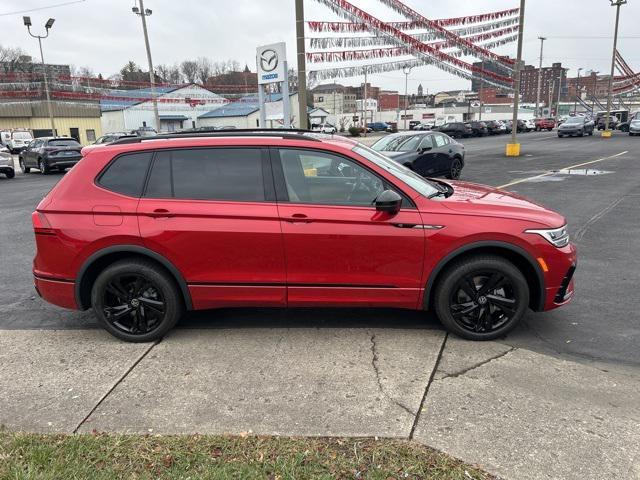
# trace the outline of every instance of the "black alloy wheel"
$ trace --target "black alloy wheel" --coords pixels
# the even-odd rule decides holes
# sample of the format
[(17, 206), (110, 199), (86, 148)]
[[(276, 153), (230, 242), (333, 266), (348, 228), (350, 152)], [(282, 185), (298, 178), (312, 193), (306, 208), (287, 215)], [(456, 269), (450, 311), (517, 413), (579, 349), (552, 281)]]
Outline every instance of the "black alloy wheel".
[(92, 305), (95, 313), (105, 328), (113, 335), (126, 341), (137, 342), (153, 341), (160, 338), (175, 325), (183, 313), (183, 303), (179, 289), (171, 277), (161, 268), (150, 261), (139, 259), (131, 259), (114, 263), (99, 275), (92, 288)]
[(46, 163), (43, 159), (39, 159), (38, 162), (38, 167), (41, 173), (42, 174), (46, 175), (50, 173), (50, 170)]
[(462, 169), (462, 165), (461, 161), (457, 158), (454, 158), (451, 164), (450, 171), (448, 175), (447, 174), (447, 178), (455, 180), (459, 179), (461, 175)]
[(504, 258), (491, 256), (472, 257), (455, 264), (444, 273), (441, 281), (436, 289), (434, 300), (437, 315), (448, 330), (464, 338), (475, 340), (489, 340), (502, 336), (515, 327), (524, 314), (529, 302), (529, 293), (528, 286), (521, 272), (511, 263)]
[(30, 168), (25, 166), (24, 160), (23, 158), (19, 158), (19, 163), (21, 170), (24, 173), (22, 174), (26, 174), (30, 172)]

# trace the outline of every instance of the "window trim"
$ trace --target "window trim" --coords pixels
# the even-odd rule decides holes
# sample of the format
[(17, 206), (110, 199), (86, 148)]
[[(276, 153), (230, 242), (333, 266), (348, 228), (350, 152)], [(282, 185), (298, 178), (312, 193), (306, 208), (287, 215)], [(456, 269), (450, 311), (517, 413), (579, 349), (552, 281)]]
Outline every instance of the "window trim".
[[(169, 148), (152, 150), (153, 155), (145, 179), (141, 199), (158, 200), (166, 200), (188, 202), (247, 203), (276, 203), (276, 192), (273, 180), (273, 173), (270, 158), (270, 153), (267, 147), (256, 145), (247, 146), (239, 145), (218, 145), (214, 146), (191, 147), (179, 148)], [(162, 153), (169, 153), (177, 151), (181, 152), (199, 150), (217, 150), (223, 149), (227, 150), (231, 149), (256, 150), (260, 151), (260, 158), (262, 173), (262, 180), (265, 199), (261, 200), (200, 199), (175, 197), (173, 181), (173, 168), (170, 169), (171, 179), (171, 185), (172, 197), (165, 197), (147, 196), (147, 190), (152, 171), (158, 155)]]
[(319, 152), (324, 154), (333, 155), (354, 163), (372, 174), (381, 180), (386, 189), (391, 188), (403, 197), (403, 204), (401, 209), (405, 209), (417, 210), (415, 202), (403, 190), (393, 183), (356, 159), (335, 151), (315, 148), (282, 145), (269, 147), (271, 154), (271, 161), (272, 169), (276, 191), (276, 202), (292, 205), (306, 205), (322, 207), (345, 207), (372, 210), (376, 210), (374, 205), (369, 206), (357, 205), (346, 203), (335, 203), (327, 204), (323, 203), (301, 202), (294, 202), (289, 199), (288, 191), (280, 157), (280, 150), (300, 150), (315, 153)]

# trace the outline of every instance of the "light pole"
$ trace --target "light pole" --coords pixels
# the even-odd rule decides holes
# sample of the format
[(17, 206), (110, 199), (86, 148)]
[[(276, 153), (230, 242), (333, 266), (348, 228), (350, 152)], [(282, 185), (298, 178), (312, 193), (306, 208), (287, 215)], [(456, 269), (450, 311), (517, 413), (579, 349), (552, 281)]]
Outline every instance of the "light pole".
[(602, 137), (607, 138), (611, 137), (612, 133), (609, 129), (609, 120), (611, 109), (612, 98), (613, 80), (615, 69), (615, 62), (617, 46), (617, 40), (619, 23), (620, 9), (622, 5), (627, 3), (627, 0), (609, 0), (611, 5), (616, 7), (616, 14), (614, 35), (613, 50), (610, 75), (608, 83), (607, 110), (605, 121), (605, 128), (602, 134)]
[(405, 110), (404, 117), (404, 130), (407, 130), (407, 122), (408, 100), (408, 77), (411, 71), (412, 67), (405, 65), (403, 68), (403, 72), (405, 75), (405, 99), (404, 112)]
[(520, 156), (520, 144), (517, 143), (517, 133), (520, 85), (521, 79), (522, 56), (523, 40), (524, 26), (525, 0), (520, 0), (519, 23), (519, 27), (517, 53), (517, 57), (514, 72), (514, 107), (512, 119), (511, 143), (506, 144), (506, 156)]
[(49, 118), (50, 119), (52, 136), (56, 136), (56, 131), (49, 88), (45, 63), (44, 60), (42, 45), (42, 39), (49, 37), (49, 31), (52, 27), (55, 21), (53, 18), (49, 18), (45, 25), (46, 35), (34, 35), (30, 29), (32, 25), (31, 20), (29, 16), (23, 16), (23, 22), (31, 36), (38, 39), (41, 58), (46, 98)]
[(536, 104), (535, 111), (536, 116), (542, 117), (541, 113), (539, 109), (541, 90), (541, 75), (542, 71), (543, 51), (543, 47), (546, 37), (539, 36), (538, 38), (541, 42), (540, 50), (539, 67), (538, 71), (537, 88)]
[(483, 75), (485, 63), (484, 59), (483, 58), (481, 65), (480, 79), (479, 98), (479, 106), (480, 104), (479, 110), (478, 121), (482, 121), (483, 95), (483, 90), (484, 80)]
[(575, 94), (576, 94), (574, 101), (574, 116), (576, 115), (577, 107), (577, 100), (581, 90), (580, 89), (580, 72), (584, 69), (581, 67), (577, 69), (577, 71), (576, 90)]
[(140, 8), (135, 6), (131, 9), (133, 13), (141, 17), (142, 24), (147, 56), (148, 62), (151, 91), (155, 122), (157, 131), (160, 132), (160, 120), (159, 116), (155, 85), (155, 77), (149, 41), (146, 21), (146, 17), (152, 15), (152, 10), (144, 8), (144, 0), (139, 0)]
[(556, 114), (555, 119), (556, 125), (558, 124), (558, 120), (560, 115), (560, 105), (562, 86), (562, 79), (564, 75), (565, 70), (566, 69), (562, 68), (560, 70), (560, 74), (558, 80), (558, 88), (556, 104)]
[(298, 87), (299, 125), (300, 129), (306, 130), (308, 128), (307, 107), (307, 93), (306, 70), (306, 54), (305, 35), (304, 12), (304, 0), (295, 0), (296, 26), (297, 52), (298, 76)]

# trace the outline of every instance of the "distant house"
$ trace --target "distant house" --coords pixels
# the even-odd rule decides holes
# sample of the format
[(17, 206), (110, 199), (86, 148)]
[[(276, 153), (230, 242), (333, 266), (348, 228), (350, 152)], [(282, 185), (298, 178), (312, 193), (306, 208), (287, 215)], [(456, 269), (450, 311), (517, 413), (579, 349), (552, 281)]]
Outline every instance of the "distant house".
[[(245, 129), (258, 128), (260, 115), (259, 103), (257, 95), (249, 95), (203, 114), (198, 117), (197, 126), (202, 127), (208, 126), (219, 127), (234, 127), (238, 129)], [(283, 109), (282, 94), (278, 93), (267, 96), (265, 106), (267, 124), (264, 128), (276, 128), (283, 124)], [(290, 96), (291, 108), (291, 122), (294, 127), (299, 126), (298, 94), (293, 92)], [(327, 112), (318, 108), (317, 114), (326, 120)], [(315, 117), (311, 115), (311, 119), (313, 122)], [(308, 108), (307, 115), (312, 109)]]
[(435, 94), (434, 98), (434, 102), (435, 106), (461, 104), (467, 102), (467, 96), (473, 93), (466, 90), (454, 90), (452, 91), (442, 91)]
[(102, 129), (104, 133), (134, 130), (143, 127), (150, 127), (160, 131), (174, 131), (183, 128), (190, 128), (195, 126), (200, 115), (225, 104), (228, 100), (206, 89), (194, 84), (178, 87), (156, 87), (160, 126), (156, 125), (150, 88), (135, 90), (113, 90), (105, 94), (100, 102), (102, 114)]

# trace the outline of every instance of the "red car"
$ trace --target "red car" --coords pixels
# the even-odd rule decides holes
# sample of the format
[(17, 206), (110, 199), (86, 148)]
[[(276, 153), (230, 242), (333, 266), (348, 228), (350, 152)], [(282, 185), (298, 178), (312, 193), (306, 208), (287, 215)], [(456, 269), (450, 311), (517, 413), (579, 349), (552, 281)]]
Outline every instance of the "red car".
[(348, 139), (292, 132), (232, 132), (124, 139), (107, 146), (84, 148), (82, 160), (43, 199), (32, 216), (37, 246), (33, 269), (36, 290), (48, 302), (71, 309), (92, 309), (104, 327), (116, 337), (129, 341), (149, 341), (161, 337), (178, 322), (184, 311), (243, 306), (295, 307), (392, 307), (434, 311), (448, 330), (471, 340), (495, 339), (513, 328), (528, 308), (539, 312), (566, 304), (573, 295), (573, 276), (577, 257), (562, 216), (520, 196), (493, 188), (464, 182), (426, 179), (367, 147)]
[(536, 131), (540, 131), (545, 130), (551, 131), (556, 127), (555, 120), (556, 119), (550, 118), (538, 118), (534, 120), (534, 123)]

